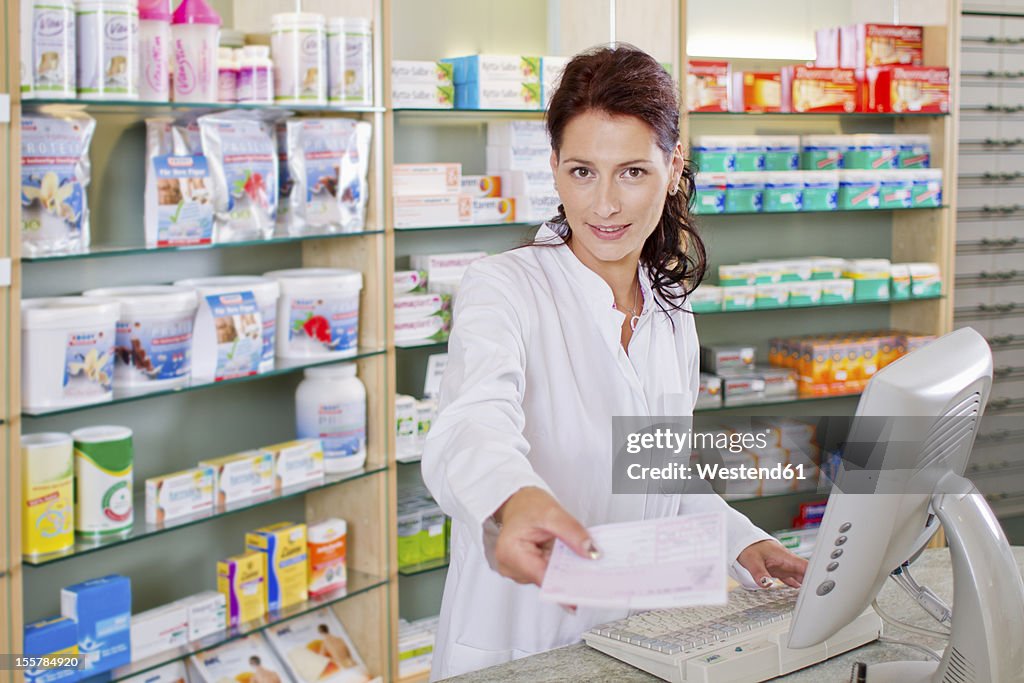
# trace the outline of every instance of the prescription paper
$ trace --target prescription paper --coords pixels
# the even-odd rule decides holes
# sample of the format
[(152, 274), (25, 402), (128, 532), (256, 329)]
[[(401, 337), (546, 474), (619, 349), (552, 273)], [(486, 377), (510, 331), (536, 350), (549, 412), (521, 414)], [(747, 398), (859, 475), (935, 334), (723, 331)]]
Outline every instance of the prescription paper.
[(726, 531), (724, 513), (712, 512), (592, 527), (589, 532), (601, 555), (600, 559), (592, 560), (579, 557), (564, 543), (556, 540), (541, 589), (542, 599), (568, 605), (610, 608), (647, 609), (722, 604), (727, 602)]

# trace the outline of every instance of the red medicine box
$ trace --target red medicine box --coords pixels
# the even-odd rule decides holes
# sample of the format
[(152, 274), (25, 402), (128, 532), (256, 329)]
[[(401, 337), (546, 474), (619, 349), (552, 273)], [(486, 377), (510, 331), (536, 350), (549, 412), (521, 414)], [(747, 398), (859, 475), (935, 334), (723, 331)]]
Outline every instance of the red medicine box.
[(851, 69), (823, 68), (797, 66), (788, 68), (783, 71), (783, 92), (785, 100), (784, 111), (801, 112), (822, 112), (851, 113), (857, 111), (860, 100), (861, 80), (857, 78), (855, 71)]
[(716, 61), (690, 60), (687, 66), (687, 103), (688, 111), (729, 111), (730, 63), (726, 61)]
[(868, 69), (869, 110), (882, 113), (948, 113), (950, 105), (949, 85), (950, 79), (949, 69), (945, 67), (903, 66), (894, 66)]
[(923, 65), (923, 40), (924, 32), (922, 26), (877, 24), (858, 24), (840, 28), (840, 66), (844, 68), (862, 69), (872, 67), (895, 65)]

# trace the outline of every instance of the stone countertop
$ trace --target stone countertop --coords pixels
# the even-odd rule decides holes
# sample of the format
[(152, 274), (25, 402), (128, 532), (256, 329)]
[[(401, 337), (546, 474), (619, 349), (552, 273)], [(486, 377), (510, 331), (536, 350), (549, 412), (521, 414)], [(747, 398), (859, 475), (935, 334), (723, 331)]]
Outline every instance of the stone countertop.
[[(507, 681), (574, 681), (626, 683), (659, 681), (656, 677), (579, 643), (449, 679), (456, 683), (501, 683)], [(905, 660), (924, 660), (925, 656), (915, 649), (893, 644), (875, 641), (810, 667), (776, 679), (796, 683), (848, 682), (855, 661), (870, 663)], [(948, 603), (952, 604), (953, 585), (948, 549), (928, 549), (912, 566), (912, 575), (917, 582), (930, 588)], [(893, 582), (887, 580), (878, 598), (879, 604), (893, 618), (927, 628), (937, 627), (936, 622)], [(924, 645), (941, 652), (943, 641), (900, 631), (886, 624), (886, 637)], [(1019, 567), (1024, 573), (1024, 546), (1012, 548)]]

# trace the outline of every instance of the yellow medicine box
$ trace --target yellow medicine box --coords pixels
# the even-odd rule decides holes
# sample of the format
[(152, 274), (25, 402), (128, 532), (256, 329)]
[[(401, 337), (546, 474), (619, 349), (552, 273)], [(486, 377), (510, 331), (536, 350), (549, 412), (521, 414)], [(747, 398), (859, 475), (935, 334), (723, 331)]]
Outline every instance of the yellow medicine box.
[(257, 552), (247, 552), (218, 562), (218, 591), (225, 596), (227, 611), (227, 626), (233, 627), (261, 617), (266, 613), (267, 606), (266, 591), (266, 560), (264, 554)]
[(245, 540), (247, 549), (261, 554), (266, 558), (267, 578), (267, 605), (271, 611), (276, 611), (294, 604), (306, 601), (308, 597), (307, 564), (307, 528), (305, 524), (296, 524), (288, 522), (282, 522), (248, 533)]

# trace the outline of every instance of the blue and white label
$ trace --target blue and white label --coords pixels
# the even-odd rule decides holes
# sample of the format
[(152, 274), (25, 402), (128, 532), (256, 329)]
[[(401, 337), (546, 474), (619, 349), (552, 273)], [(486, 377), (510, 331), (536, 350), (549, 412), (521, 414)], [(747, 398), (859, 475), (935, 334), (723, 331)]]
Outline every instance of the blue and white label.
[(326, 471), (338, 471), (346, 469), (341, 463), (349, 458), (357, 457), (365, 450), (366, 440), (366, 402), (355, 402), (321, 403), (317, 408), (315, 424), (311, 424), (306, 420), (299, 420), (298, 431), (299, 438), (319, 438), (322, 443)]
[(295, 298), (290, 301), (288, 350), (300, 354), (314, 354), (326, 352), (339, 352), (356, 350), (358, 340), (358, 322), (359, 294), (328, 298)]
[(114, 339), (108, 334), (101, 331), (85, 331), (69, 333), (66, 348), (63, 381), (63, 396), (67, 398), (78, 397), (101, 396), (112, 391), (114, 367)]
[(158, 227), (157, 246), (162, 247), (212, 244), (213, 235), (213, 217), (212, 190), (208, 165), (205, 157), (200, 155), (190, 156), (165, 155), (154, 158), (153, 163), (157, 181)]
[(217, 342), (217, 360), (215, 374), (215, 381), (257, 374), (264, 352), (264, 328), (261, 311), (251, 290), (214, 295), (205, 296), (213, 319)]
[(118, 380), (124, 379), (130, 382), (182, 379), (191, 373), (192, 340), (194, 315), (190, 313), (157, 320), (119, 320), (117, 326), (116, 353)]

